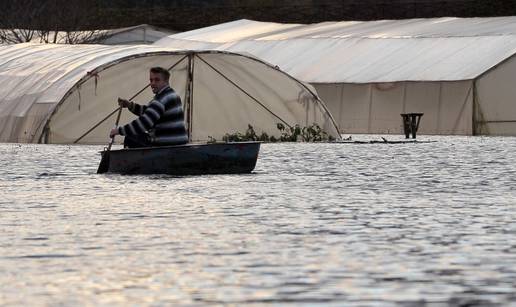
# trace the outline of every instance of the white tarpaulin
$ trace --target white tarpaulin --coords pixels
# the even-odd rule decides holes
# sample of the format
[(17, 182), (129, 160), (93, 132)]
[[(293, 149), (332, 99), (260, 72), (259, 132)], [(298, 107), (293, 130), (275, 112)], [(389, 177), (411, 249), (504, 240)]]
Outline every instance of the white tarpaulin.
[[(249, 53), (275, 65), (299, 79), (313, 84), (335, 117), (342, 133), (401, 133), (401, 112), (424, 112), (419, 133), (436, 134), (507, 134), (516, 135), (516, 117), (505, 118), (512, 112), (510, 80), (515, 80), (516, 70), (507, 71), (500, 69), (516, 52), (516, 16), (488, 18), (444, 18), (368, 21), (325, 22), (311, 25), (266, 23), (247, 20), (241, 20), (169, 36), (158, 41), (155, 45), (193, 49), (213, 49)], [(479, 109), (491, 109), (497, 105), (497, 113), (486, 111), (480, 113)], [(489, 81), (482, 77), (490, 73)], [(498, 77), (498, 72), (506, 77)]]
[[(218, 51), (194, 52), (147, 46), (53, 45), (18, 44), (0, 47), (0, 139), (4, 142), (29, 142), (72, 143), (117, 108), (117, 97), (129, 98), (142, 90), (133, 100), (144, 105), (152, 98), (151, 90), (147, 88), (149, 67), (160, 66), (171, 69), (171, 84), (185, 102), (188, 71), (191, 67), (193, 79), (193, 91), (190, 109), (191, 141), (207, 141), (210, 137), (220, 140), (225, 133), (244, 132), (250, 124), (257, 131), (280, 136), (276, 124), (308, 126), (316, 123), (333, 137), (339, 137), (334, 121), (324, 105), (309, 87), (276, 68), (250, 56)], [(115, 121), (114, 115), (82, 138), (81, 143), (100, 144), (108, 142), (107, 136)], [(122, 116), (120, 123), (127, 123), (133, 117), (127, 110)]]

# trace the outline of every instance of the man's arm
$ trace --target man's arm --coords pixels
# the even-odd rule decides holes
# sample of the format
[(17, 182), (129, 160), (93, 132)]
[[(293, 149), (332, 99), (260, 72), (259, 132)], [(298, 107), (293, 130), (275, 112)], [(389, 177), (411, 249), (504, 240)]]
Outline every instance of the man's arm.
[(120, 107), (125, 108), (123, 107), (128, 108), (129, 111), (134, 114), (138, 116), (144, 115), (143, 114), (147, 108), (147, 106), (144, 106), (125, 99), (119, 97), (118, 99), (118, 103)]
[(116, 134), (133, 136), (143, 134), (153, 127), (158, 121), (165, 112), (165, 108), (163, 104), (156, 100), (153, 100), (145, 109), (139, 117), (131, 122), (123, 126), (118, 127), (115, 131), (111, 131), (111, 135)]

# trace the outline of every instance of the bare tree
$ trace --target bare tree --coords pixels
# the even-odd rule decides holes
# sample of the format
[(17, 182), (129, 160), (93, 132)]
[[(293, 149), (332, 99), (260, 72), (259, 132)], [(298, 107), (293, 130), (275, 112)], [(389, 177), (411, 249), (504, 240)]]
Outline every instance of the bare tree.
[(0, 4), (0, 43), (17, 43), (31, 41), (37, 33), (37, 29), (40, 25), (38, 23), (41, 18), (44, 6), (42, 3), (37, 0), (20, 0), (16, 1), (2, 1)]
[(93, 29), (95, 20), (98, 16), (99, 12), (95, 1), (71, 0), (46, 0), (46, 10), (49, 14), (49, 17), (45, 19), (45, 24), (39, 34), (42, 42), (53, 43), (78, 44), (85, 43), (95, 43), (101, 41), (107, 37), (107, 32), (103, 30)]
[(9, 44), (26, 42), (57, 43), (70, 44), (93, 43), (99, 42), (105, 39), (108, 35), (107, 31), (92, 29), (93, 25), (93, 21), (97, 18), (98, 10), (95, 1), (69, 0), (3, 0), (0, 5), (0, 43)]

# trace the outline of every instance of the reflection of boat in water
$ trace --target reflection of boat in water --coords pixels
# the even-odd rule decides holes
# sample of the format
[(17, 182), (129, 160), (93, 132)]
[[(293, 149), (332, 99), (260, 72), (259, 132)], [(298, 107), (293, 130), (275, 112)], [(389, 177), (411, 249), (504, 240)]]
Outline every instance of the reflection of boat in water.
[(133, 174), (159, 174), (182, 175), (221, 174), (250, 173), (255, 167), (261, 142), (237, 142), (233, 143), (190, 144), (171, 146), (136, 148), (127, 148), (118, 150), (102, 151), (102, 160), (106, 159), (106, 153), (108, 153), (107, 158), (109, 165), (106, 171), (110, 173)]

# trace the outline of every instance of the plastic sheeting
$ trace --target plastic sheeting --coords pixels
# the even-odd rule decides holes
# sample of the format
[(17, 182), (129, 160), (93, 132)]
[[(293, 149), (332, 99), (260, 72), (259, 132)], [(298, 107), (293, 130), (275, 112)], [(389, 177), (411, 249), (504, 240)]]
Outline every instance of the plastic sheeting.
[(153, 43), (158, 40), (168, 35), (171, 35), (178, 32), (145, 24), (141, 24), (136, 26), (124, 28), (106, 30), (106, 36), (108, 37), (101, 42), (98, 42), (102, 44), (113, 45), (117, 45), (142, 44), (148, 44)]
[(516, 64), (516, 58), (512, 57), (511, 59), (503, 63), (476, 80), (475, 83), (475, 117), (475, 134), (490, 135), (507, 135), (516, 136), (516, 106), (515, 102), (516, 92), (515, 80)]
[(319, 84), (315, 85), (320, 96), (325, 102), (339, 124), (339, 129), (344, 133), (368, 133), (399, 134), (403, 133), (401, 113), (424, 113), (417, 133), (424, 134), (472, 135), (473, 91), (473, 81), (466, 81), (444, 82), (407, 82), (364, 84)]
[[(146, 46), (54, 45), (19, 44), (0, 47), (0, 142), (30, 142), (71, 143), (117, 108), (116, 97), (129, 98), (148, 85), (148, 69), (156, 65), (172, 69), (171, 86), (185, 99), (189, 55), (193, 66), (192, 141), (204, 141), (211, 137), (220, 140), (225, 133), (243, 132), (250, 123), (258, 133), (263, 131), (278, 137), (277, 122), (305, 126), (316, 123), (332, 136), (339, 137), (334, 121), (324, 105), (310, 88), (283, 72), (253, 57), (226, 52), (206, 52), (174, 51), (169, 48)], [(108, 141), (108, 134), (115, 121), (114, 115), (83, 138), (79, 143), (102, 144)], [(144, 104), (152, 98), (151, 90), (147, 89), (135, 97), (134, 101)], [(122, 116), (120, 123), (127, 123), (133, 117), (127, 110)]]
[(181, 33), (172, 36), (175, 38), (196, 41), (202, 41), (216, 43), (224, 43), (245, 40), (282, 40), (298, 38), (347, 38), (351, 37), (360, 38), (404, 38), (427, 37), (456, 37), (483, 36), (516, 35), (515, 16), (502, 17), (462, 18), (451, 17), (395, 20), (360, 21), (325, 22), (313, 24), (286, 24), (254, 21), (244, 19)]
[(511, 97), (516, 95), (512, 80), (516, 78), (516, 16), (488, 18), (443, 18), (396, 20), (329, 22), (307, 25), (266, 23), (247, 20), (241, 20), (202, 29), (177, 34), (158, 40), (157, 45), (183, 48), (228, 50), (236, 52), (246, 52), (270, 62), (299, 79), (312, 84), (323, 99), (334, 116), (342, 133), (402, 133), (401, 113), (412, 112), (424, 113), (418, 133), (429, 134), (461, 134), (516, 135), (516, 109)]
[(301, 80), (312, 83), (360, 83), (414, 81), (455, 81), (473, 79), (516, 53), (516, 17), (504, 17), (500, 18), (450, 18), (360, 22), (338, 22), (307, 25), (277, 25), (267, 32), (269, 23), (244, 20), (172, 35), (157, 41), (155, 45), (198, 50), (210, 49), (225, 50), (235, 52), (246, 52), (277, 66)]

